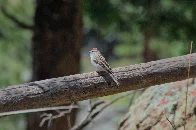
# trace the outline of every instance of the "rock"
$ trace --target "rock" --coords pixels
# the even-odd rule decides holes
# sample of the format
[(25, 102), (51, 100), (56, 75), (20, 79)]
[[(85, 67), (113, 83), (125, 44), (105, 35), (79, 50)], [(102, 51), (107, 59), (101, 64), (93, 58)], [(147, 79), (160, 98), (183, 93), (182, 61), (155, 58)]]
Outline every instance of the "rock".
[[(187, 81), (185, 80), (172, 83), (162, 84), (164, 85), (159, 85), (147, 88), (141, 96), (135, 102), (135, 104), (130, 107), (129, 111), (121, 122), (119, 128), (121, 130), (171, 130), (173, 129), (172, 125), (174, 125), (175, 126), (177, 130), (183, 130), (184, 124), (186, 124), (186, 129), (189, 130), (196, 130), (196, 86), (194, 78), (189, 80), (187, 111), (187, 117), (185, 118), (186, 91)], [(168, 117), (169, 121), (165, 118)]]

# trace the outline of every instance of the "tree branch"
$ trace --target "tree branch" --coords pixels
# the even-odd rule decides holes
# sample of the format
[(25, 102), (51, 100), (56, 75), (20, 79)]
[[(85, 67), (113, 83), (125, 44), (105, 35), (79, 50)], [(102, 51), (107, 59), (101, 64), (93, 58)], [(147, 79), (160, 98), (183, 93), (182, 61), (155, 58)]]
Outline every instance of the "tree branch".
[(127, 96), (132, 94), (134, 91), (131, 92), (127, 93), (126, 93), (122, 95), (121, 95), (114, 99), (110, 102), (105, 103), (99, 110), (95, 111), (97, 106), (99, 106), (99, 104), (94, 104), (90, 111), (89, 112), (85, 117), (84, 120), (82, 120), (79, 124), (74, 126), (71, 130), (81, 130), (85, 127), (90, 123), (91, 123), (93, 119), (97, 116), (105, 109), (109, 106), (111, 105), (120, 99), (121, 99)]
[[(107, 76), (100, 76), (95, 72), (80, 74), (73, 75), (62, 77), (33, 82), (20, 85), (9, 86), (9, 87), (0, 90), (0, 112), (4, 112), (9, 111), (33, 108), (38, 108), (42, 107), (55, 106), (63, 104), (67, 104), (83, 100), (114, 94), (122, 92), (134, 90), (148, 87), (154, 85), (186, 79), (187, 77), (187, 71), (189, 58), (189, 55), (182, 56), (171, 58), (134, 65), (112, 69), (120, 82), (120, 86), (118, 86)], [(196, 77), (196, 53), (192, 53), (191, 58), (190, 68), (191, 70), (189, 78)]]
[(67, 106), (60, 106), (50, 107), (44, 108), (30, 109), (23, 110), (13, 111), (6, 112), (0, 113), (0, 117), (10, 115), (19, 114), (28, 113), (39, 112), (44, 111), (55, 110), (70, 109), (70, 107), (74, 108), (78, 108), (78, 106), (74, 105), (71, 106), (71, 105)]
[(15, 24), (21, 28), (26, 29), (33, 30), (34, 28), (34, 26), (32, 25), (27, 25), (27, 24), (22, 22), (12, 15), (10, 14), (2, 7), (0, 10), (1, 10), (1, 11), (4, 15), (5, 16), (15, 23)]
[(50, 126), (50, 123), (52, 123), (52, 120), (57, 118), (61, 118), (59, 117), (65, 116), (65, 114), (71, 113), (72, 109), (76, 108), (75, 104), (71, 104), (70, 106), (66, 106), (70, 108), (69, 109), (62, 111), (56, 111), (59, 113), (57, 115), (53, 115), (52, 113), (47, 114), (49, 113), (44, 113), (40, 116), (42, 119), (42, 121), (41, 121), (39, 126), (42, 127), (45, 122), (48, 121), (49, 124), (46, 126)]

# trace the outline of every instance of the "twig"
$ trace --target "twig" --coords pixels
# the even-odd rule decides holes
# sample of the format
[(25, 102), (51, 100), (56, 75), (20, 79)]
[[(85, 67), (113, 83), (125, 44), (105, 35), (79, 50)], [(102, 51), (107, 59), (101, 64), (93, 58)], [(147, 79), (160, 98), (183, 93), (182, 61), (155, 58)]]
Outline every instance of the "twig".
[(99, 100), (101, 101), (98, 101), (92, 105), (91, 109), (89, 110), (87, 115), (83, 118), (77, 126), (76, 125), (71, 129), (74, 129), (80, 126), (89, 119), (94, 109), (95, 109), (100, 105), (106, 102), (102, 101), (104, 100)]
[(171, 125), (174, 130), (176, 130), (176, 128), (174, 124), (170, 121), (166, 115), (165, 116), (166, 118)]
[(92, 110), (96, 109), (98, 106), (106, 102), (104, 100), (100, 100), (96, 102), (95, 102), (93, 106), (91, 107), (93, 108), (89, 111), (92, 112)]
[[(185, 120), (187, 116), (187, 108), (188, 94), (189, 81), (190, 73), (190, 65), (191, 59), (192, 49), (192, 45), (193, 41), (191, 41), (190, 52), (188, 66), (188, 74), (187, 79), (188, 77), (186, 85), (186, 96), (185, 109)], [(184, 125), (184, 130), (186, 130), (186, 122)]]
[[(82, 121), (77, 125), (76, 125), (70, 130), (80, 130), (82, 129), (89, 124), (92, 120), (93, 119), (101, 112), (106, 108), (112, 104), (120, 99), (121, 99), (133, 93), (134, 92), (136, 91), (131, 91), (131, 92), (121, 95), (114, 99), (110, 102), (108, 102), (98, 110), (96, 112), (92, 111), (95, 110), (96, 107), (95, 104), (92, 106), (92, 108)], [(98, 107), (98, 104), (97, 105)]]
[(72, 125), (71, 120), (70, 114), (67, 114), (68, 129), (70, 130)]
[(48, 125), (49, 127), (52, 120), (63, 116), (68, 113), (71, 113), (72, 109), (76, 107), (73, 107), (76, 105), (71, 104), (73, 105), (70, 105), (68, 110), (62, 111), (57, 115), (53, 116), (51, 113), (47, 114), (48, 113), (42, 113), (44, 114), (40, 115), (41, 118), (44, 117), (40, 123), (40, 125), (38, 126), (42, 127), (44, 123), (48, 120)]
[(32, 25), (28, 25), (22, 22), (15, 17), (10, 14), (2, 7), (0, 8), (2, 9), (0, 9), (5, 16), (11, 20), (18, 26), (24, 29), (26, 29), (33, 30), (34, 28), (34, 26)]
[(89, 110), (91, 110), (92, 106), (92, 99), (89, 99)]
[(51, 130), (52, 128), (52, 120), (53, 119), (49, 120), (48, 119), (47, 130)]
[[(118, 126), (118, 130), (120, 130), (120, 129), (123, 125), (128, 119), (130, 117), (127, 113), (120, 122), (120, 124)], [(131, 95), (130, 104), (129, 102), (129, 106), (130, 108), (133, 104), (134, 98), (136, 94), (137, 93), (135, 93)], [(144, 89), (142, 90), (140, 91), (142, 92), (146, 90)]]
[[(45, 108), (31, 109), (21, 110), (17, 111), (13, 111), (0, 113), (0, 117), (3, 116), (12, 115), (16, 114), (29, 113), (38, 112), (43, 111), (54, 110), (69, 109), (70, 109), (70, 106), (58, 106), (56, 107), (49, 107)], [(78, 106), (74, 105), (75, 106), (71, 106), (74, 108), (78, 108)]]

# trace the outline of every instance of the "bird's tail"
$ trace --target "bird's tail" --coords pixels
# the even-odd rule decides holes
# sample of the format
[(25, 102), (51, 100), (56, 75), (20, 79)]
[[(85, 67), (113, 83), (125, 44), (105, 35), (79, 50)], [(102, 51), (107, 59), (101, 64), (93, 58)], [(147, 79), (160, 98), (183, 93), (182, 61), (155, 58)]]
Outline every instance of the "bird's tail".
[(114, 75), (115, 74), (110, 74), (110, 75), (117, 85), (120, 86), (120, 84), (117, 79)]

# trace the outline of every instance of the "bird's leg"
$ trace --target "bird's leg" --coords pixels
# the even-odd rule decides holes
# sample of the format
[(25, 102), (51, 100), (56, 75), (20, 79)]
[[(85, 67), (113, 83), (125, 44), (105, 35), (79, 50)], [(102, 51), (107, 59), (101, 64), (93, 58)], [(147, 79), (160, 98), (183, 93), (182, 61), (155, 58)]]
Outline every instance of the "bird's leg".
[[(97, 70), (96, 72), (97, 72), (99, 76), (103, 77), (105, 80), (104, 76), (105, 77), (104, 71)], [(99, 80), (99, 82), (100, 82), (100, 81)]]
[(108, 76), (108, 73), (104, 71), (97, 71), (99, 70), (95, 71), (99, 74), (98, 75), (102, 76), (104, 78), (108, 85), (111, 85), (111, 78), (109, 74)]
[(105, 76), (104, 71), (101, 71), (97, 70), (96, 72), (101, 76)]

